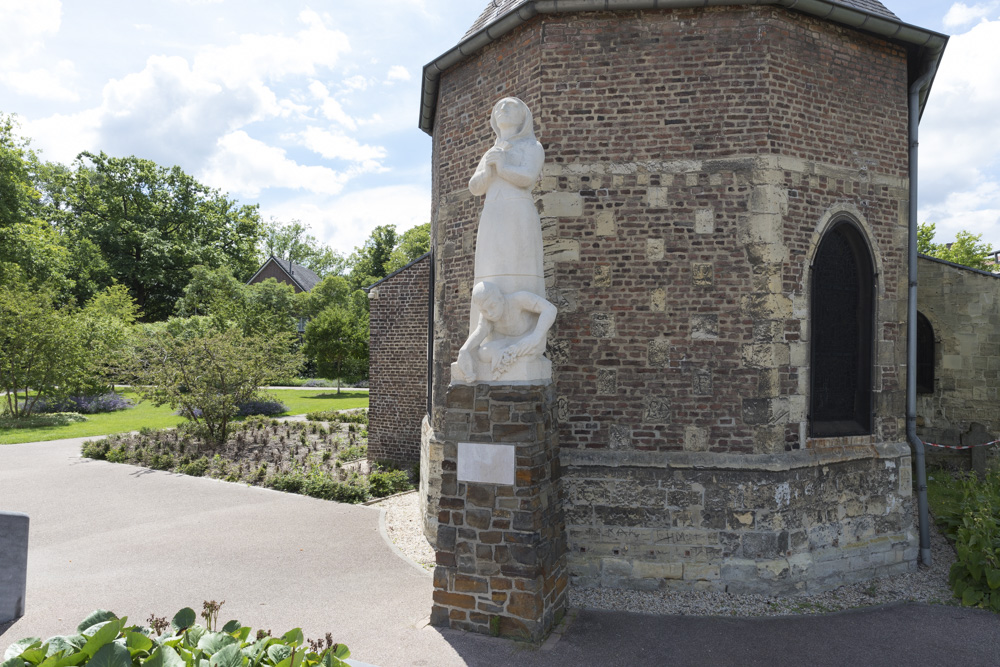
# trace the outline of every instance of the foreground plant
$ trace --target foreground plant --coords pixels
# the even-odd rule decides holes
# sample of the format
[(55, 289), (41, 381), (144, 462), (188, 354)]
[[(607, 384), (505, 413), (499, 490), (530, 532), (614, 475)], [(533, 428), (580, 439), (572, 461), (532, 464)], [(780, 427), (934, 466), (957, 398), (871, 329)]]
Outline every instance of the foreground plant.
[(345, 645), (333, 643), (328, 633), (325, 640), (306, 641), (301, 630), (296, 628), (279, 637), (272, 637), (269, 632), (259, 631), (251, 638), (252, 630), (232, 619), (216, 632), (219, 603), (206, 603), (204, 616), (210, 627), (197, 624), (195, 611), (189, 608), (180, 609), (170, 622), (151, 615), (147, 627), (128, 624), (126, 617), (119, 618), (112, 612), (97, 609), (78, 625), (74, 634), (54, 636), (44, 641), (32, 636), (16, 642), (7, 649), (0, 667), (74, 667), (78, 665), (105, 667), (344, 667), (350, 652)]

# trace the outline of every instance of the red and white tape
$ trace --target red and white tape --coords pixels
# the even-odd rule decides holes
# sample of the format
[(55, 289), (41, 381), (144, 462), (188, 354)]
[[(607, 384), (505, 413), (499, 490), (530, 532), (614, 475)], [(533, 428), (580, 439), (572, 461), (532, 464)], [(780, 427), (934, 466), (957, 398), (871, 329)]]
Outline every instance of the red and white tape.
[(923, 443), (927, 446), (955, 450), (968, 450), (977, 447), (988, 446), (1000, 443), (999, 439), (994, 441), (977, 445), (971, 445), (959, 446), (945, 445), (927, 442)]

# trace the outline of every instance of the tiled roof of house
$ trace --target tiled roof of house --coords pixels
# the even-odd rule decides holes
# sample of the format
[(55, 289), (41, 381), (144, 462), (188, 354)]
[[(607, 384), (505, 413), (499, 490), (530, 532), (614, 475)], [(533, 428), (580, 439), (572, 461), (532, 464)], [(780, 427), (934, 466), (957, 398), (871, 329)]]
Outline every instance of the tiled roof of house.
[[(490, 0), (488, 5), (466, 33), (463, 39), (467, 38), (490, 24), (511, 10), (528, 0)], [(892, 19), (899, 20), (896, 16), (877, 0), (829, 0), (833, 3)]]
[(322, 280), (316, 273), (305, 267), (285, 259), (280, 259), (272, 255), (248, 282), (250, 285), (254, 280), (269, 264), (274, 263), (288, 276), (290, 280), (302, 290), (308, 292)]

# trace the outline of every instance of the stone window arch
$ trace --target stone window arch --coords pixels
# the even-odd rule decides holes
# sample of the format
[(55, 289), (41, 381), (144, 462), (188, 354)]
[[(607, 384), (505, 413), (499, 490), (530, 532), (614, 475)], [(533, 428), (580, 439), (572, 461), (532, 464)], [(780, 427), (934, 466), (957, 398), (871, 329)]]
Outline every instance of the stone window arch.
[(933, 326), (928, 318), (923, 313), (917, 312), (917, 344), (916, 367), (916, 389), (919, 394), (930, 394), (934, 392), (935, 367), (935, 339)]
[(875, 272), (871, 251), (861, 228), (845, 215), (834, 220), (819, 242), (812, 265), (810, 319), (811, 352), (809, 417), (811, 436), (816, 437), (863, 435), (872, 433), (873, 411), (872, 372), (875, 315), (874, 310)]

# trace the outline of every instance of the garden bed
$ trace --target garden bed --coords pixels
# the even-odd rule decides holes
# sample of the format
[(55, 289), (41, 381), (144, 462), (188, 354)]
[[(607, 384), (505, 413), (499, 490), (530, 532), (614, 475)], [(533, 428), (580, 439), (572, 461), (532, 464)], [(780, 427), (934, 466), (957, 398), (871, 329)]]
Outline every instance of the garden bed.
[(144, 429), (137, 433), (113, 435), (103, 440), (84, 442), (81, 454), (85, 457), (135, 465), (195, 476), (207, 476), (231, 482), (239, 482), (336, 501), (358, 503), (410, 489), (413, 484), (405, 471), (375, 468), (370, 470), (367, 460), (367, 425), (366, 410), (330, 416), (350, 422), (330, 421), (283, 421), (253, 416), (235, 427), (225, 443), (214, 447), (184, 428), (161, 430)]

